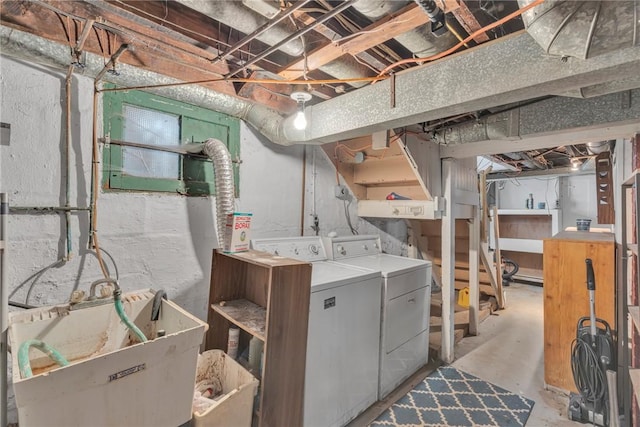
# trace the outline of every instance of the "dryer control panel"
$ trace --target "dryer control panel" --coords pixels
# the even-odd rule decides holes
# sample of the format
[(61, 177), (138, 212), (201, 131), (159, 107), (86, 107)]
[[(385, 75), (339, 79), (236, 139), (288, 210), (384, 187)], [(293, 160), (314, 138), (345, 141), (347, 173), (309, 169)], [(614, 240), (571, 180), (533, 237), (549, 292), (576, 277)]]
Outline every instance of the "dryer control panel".
[(336, 260), (344, 259), (369, 255), (376, 255), (382, 253), (380, 237), (376, 235), (361, 235), (357, 236), (331, 237), (323, 238), (328, 254), (329, 259)]
[(327, 256), (321, 238), (317, 236), (310, 236), (306, 237), (275, 238), (255, 239), (251, 239), (251, 249), (265, 252), (284, 257), (310, 262), (327, 260)]

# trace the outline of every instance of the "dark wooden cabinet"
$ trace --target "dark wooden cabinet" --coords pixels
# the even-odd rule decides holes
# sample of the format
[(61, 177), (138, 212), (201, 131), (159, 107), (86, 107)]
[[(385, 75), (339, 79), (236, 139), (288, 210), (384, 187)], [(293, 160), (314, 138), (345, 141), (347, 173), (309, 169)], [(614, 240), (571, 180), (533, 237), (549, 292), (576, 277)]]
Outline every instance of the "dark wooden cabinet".
[(239, 354), (253, 335), (264, 342), (264, 356), (259, 391), (259, 407), (255, 408), (259, 427), (301, 426), (303, 421), (304, 385), (311, 275), (311, 264), (256, 251), (233, 254), (226, 254), (216, 250), (213, 254), (208, 316), (209, 328), (206, 341), (206, 349), (222, 349), (226, 351), (229, 327), (235, 325), (241, 329)]

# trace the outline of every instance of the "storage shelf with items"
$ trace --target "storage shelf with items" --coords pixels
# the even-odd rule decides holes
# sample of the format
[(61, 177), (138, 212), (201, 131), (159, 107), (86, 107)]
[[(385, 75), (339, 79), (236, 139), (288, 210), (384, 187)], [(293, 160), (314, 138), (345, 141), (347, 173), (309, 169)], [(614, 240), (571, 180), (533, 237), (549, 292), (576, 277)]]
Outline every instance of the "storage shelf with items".
[[(428, 151), (433, 146), (423, 141), (413, 141), (410, 152), (407, 137), (403, 132), (398, 134), (389, 131), (322, 145), (323, 149), (357, 200), (358, 216), (365, 217), (375, 217), (417, 219), (439, 219), (444, 208), (442, 197), (433, 197), (429, 190), (427, 177), (421, 175), (419, 166), (429, 158)], [(429, 170), (426, 166), (422, 165), (422, 170)], [(439, 180), (434, 186), (440, 187)]]
[[(247, 354), (247, 365), (253, 368), (252, 373), (261, 380), (254, 412), (259, 427), (302, 425), (307, 333), (311, 276), (311, 264), (256, 251), (228, 254), (215, 250), (213, 254), (208, 316), (209, 327), (205, 348), (226, 350), (229, 338), (229, 327), (240, 328), (238, 350), (238, 355)], [(254, 359), (255, 354), (249, 355), (251, 341), (254, 336), (263, 342), (262, 369), (255, 369), (256, 362), (250, 363), (248, 359)]]
[(618, 318), (621, 325), (618, 340), (618, 391), (619, 399), (623, 409), (623, 418), (628, 421), (628, 425), (636, 425), (640, 422), (638, 402), (640, 402), (640, 281), (638, 275), (638, 244), (640, 240), (640, 203), (638, 192), (640, 185), (640, 170), (636, 170), (627, 180), (622, 183), (622, 232), (621, 277), (618, 283)]
[[(560, 231), (561, 211), (557, 209), (497, 209), (498, 221), (496, 222), (492, 211), (492, 227), (497, 227), (497, 231), (499, 247), (503, 257), (514, 261), (521, 267), (514, 278), (534, 282), (542, 282), (543, 274), (543, 239), (552, 237)], [(494, 233), (490, 233), (490, 247), (495, 248), (495, 240)]]

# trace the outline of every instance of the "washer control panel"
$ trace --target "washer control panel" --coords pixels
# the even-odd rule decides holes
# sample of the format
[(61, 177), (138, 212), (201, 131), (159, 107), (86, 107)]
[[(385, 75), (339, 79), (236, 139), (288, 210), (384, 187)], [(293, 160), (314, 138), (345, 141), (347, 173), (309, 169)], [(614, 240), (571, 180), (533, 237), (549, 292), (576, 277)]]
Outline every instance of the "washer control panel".
[(318, 236), (310, 236), (306, 237), (277, 238), (251, 239), (251, 248), (255, 250), (266, 252), (279, 256), (296, 259), (309, 262), (326, 260), (327, 258), (322, 239)]

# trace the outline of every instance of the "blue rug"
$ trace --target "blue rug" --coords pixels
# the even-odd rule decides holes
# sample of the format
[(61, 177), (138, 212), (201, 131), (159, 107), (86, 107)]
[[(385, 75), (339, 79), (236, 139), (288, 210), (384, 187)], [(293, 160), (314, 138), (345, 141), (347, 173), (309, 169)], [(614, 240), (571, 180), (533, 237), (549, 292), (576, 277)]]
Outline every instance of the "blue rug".
[(472, 426), (477, 427), (482, 426), (517, 427), (524, 426), (534, 405), (533, 401), (518, 395), (449, 366), (439, 368), (426, 378), (411, 391), (395, 403), (371, 424), (372, 427), (395, 426)]

